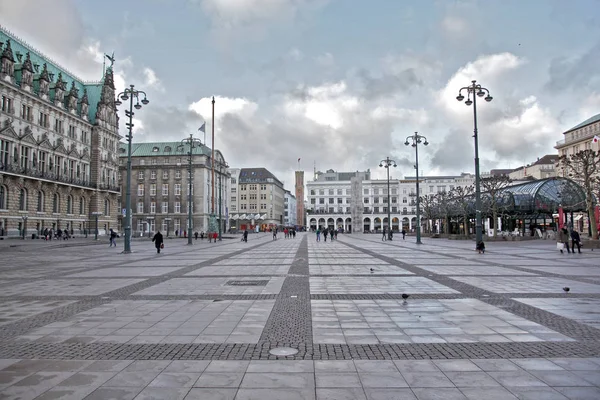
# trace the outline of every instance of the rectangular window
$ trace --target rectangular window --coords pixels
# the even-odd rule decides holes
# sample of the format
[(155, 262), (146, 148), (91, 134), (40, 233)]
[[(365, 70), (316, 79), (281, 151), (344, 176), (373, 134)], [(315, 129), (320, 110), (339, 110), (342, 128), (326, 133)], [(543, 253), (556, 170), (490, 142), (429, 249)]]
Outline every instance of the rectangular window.
[(231, 189), (231, 193), (236, 193), (236, 191), (237, 191), (235, 187), (232, 187)]
[(164, 196), (168, 196), (169, 192), (169, 185), (167, 184), (163, 184), (162, 187), (162, 195)]
[(156, 165), (157, 164), (157, 160), (156, 159), (152, 159), (151, 163), (152, 165)]
[(343, 204), (343, 199), (342, 198), (338, 198), (337, 201), (338, 204)]
[(49, 127), (49, 115), (45, 113), (41, 112), (39, 114), (39, 122), (38, 120), (40, 126), (47, 128)]
[(144, 159), (140, 159), (139, 161), (139, 165), (141, 165), (141, 166), (145, 165), (145, 161)]
[(379, 198), (377, 197), (375, 197), (373, 202), (375, 203), (379, 203)]
[(235, 202), (236, 201), (236, 197), (235, 196), (231, 196), (231, 202)]
[(155, 214), (156, 212), (156, 202), (151, 202), (150, 205), (150, 212), (151, 214)]
[(156, 183), (155, 185), (154, 183), (150, 185), (150, 196), (156, 196)]
[(328, 201), (329, 204), (334, 204), (334, 198), (329, 198)]
[(24, 120), (31, 121), (32, 119), (32, 110), (30, 106), (23, 104), (22, 107), (21, 114), (21, 118), (26, 119)]
[(21, 168), (27, 169), (29, 167), (28, 164), (29, 162), (30, 148), (29, 148), (25, 146), (21, 146), (21, 162), (20, 164)]
[(2, 97), (2, 111), (8, 113), (12, 113), (13, 111), (13, 100), (10, 98), (4, 95)]
[(315, 200), (315, 198), (311, 198), (310, 201), (310, 203), (314, 205), (315, 203), (316, 198)]
[(319, 198), (319, 204), (325, 204), (325, 199), (323, 198)]
[(392, 197), (391, 200), (392, 204), (398, 203), (397, 202), (397, 197)]
[(175, 173), (175, 177), (176, 179), (180, 179), (181, 177), (181, 170), (176, 170)]
[(181, 184), (177, 183), (176, 185), (175, 183), (174, 189), (174, 193), (176, 196), (180, 196), (181, 194)]
[(181, 211), (181, 203), (177, 201), (177, 202), (174, 203), (174, 212), (176, 213), (180, 213)]
[(267, 209), (267, 205), (263, 203), (262, 202), (260, 206), (261, 210), (265, 210)]
[(144, 211), (144, 205), (143, 201), (139, 201), (137, 204), (137, 213), (143, 213)]
[(374, 212), (377, 213), (379, 212), (379, 207), (374, 207)]
[(163, 171), (162, 179), (165, 180), (169, 179), (169, 172), (167, 171)]
[(163, 163), (166, 165), (169, 164), (169, 159), (167, 158), (165, 158)]
[(231, 184), (236, 184), (236, 178), (233, 178), (232, 176), (231, 180)]
[(375, 195), (379, 194), (379, 190), (378, 188), (374, 188), (373, 190), (373, 194), (375, 194)]
[(55, 119), (55, 124), (54, 131), (58, 133), (63, 133), (63, 121), (59, 120), (60, 119)]
[(161, 208), (162, 213), (168, 213), (168, 202), (162, 202), (162, 210)]
[(138, 171), (138, 179), (144, 179), (144, 171)]
[(68, 137), (74, 139), (76, 139), (76, 130), (75, 126), (71, 125), (69, 125), (68, 132)]
[(154, 179), (152, 180), (156, 179), (156, 171), (152, 170), (154, 171), (151, 171), (150, 179)]
[(144, 188), (145, 190), (144, 184), (138, 184), (138, 188), (137, 193), (138, 196), (144, 196)]
[(264, 185), (264, 184), (260, 186), (261, 190), (266, 191), (267, 189), (267, 185)]
[(364, 189), (363, 191), (364, 195), (368, 195), (369, 193), (369, 189)]
[(369, 202), (369, 198), (365, 198), (367, 197), (363, 198), (363, 200), (364, 204), (368, 204)]
[(342, 195), (342, 189), (337, 189), (337, 194), (338, 196)]

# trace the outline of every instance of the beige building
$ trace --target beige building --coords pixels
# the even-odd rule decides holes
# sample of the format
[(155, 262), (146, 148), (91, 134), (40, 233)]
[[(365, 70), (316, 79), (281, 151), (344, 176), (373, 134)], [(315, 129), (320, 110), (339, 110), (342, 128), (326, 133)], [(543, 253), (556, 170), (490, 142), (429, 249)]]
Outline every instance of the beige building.
[(265, 168), (233, 168), (229, 170), (231, 175), (230, 222), (231, 229), (246, 230), (264, 230), (284, 224), (284, 184)]
[[(162, 142), (158, 143), (132, 143), (132, 154), (131, 204), (132, 214), (132, 236), (151, 235), (159, 229), (166, 236), (187, 234), (188, 226), (189, 187), (190, 183), (188, 161), (189, 146), (180, 142)], [(215, 150), (215, 173), (214, 200), (213, 195), (211, 161), (211, 149), (203, 145), (192, 148), (192, 163), (191, 189), (192, 197), (192, 226), (194, 232), (209, 232), (210, 215), (214, 211), (218, 222), (219, 204), (221, 209), (222, 232), (226, 231), (226, 217), (229, 176), (225, 160), (220, 151)], [(124, 216), (126, 184), (127, 144), (121, 144), (120, 163), (120, 180), (123, 196), (118, 205), (122, 212), (119, 218), (120, 230)]]
[[(557, 142), (555, 147), (558, 151), (558, 156), (565, 156), (577, 153), (578, 152), (587, 149), (599, 150), (599, 143), (592, 143), (594, 136), (600, 136), (600, 114), (597, 114), (574, 127), (563, 133), (564, 139)], [(564, 171), (559, 171), (560, 175), (564, 177)]]
[(558, 155), (554, 154), (550, 154), (537, 159), (534, 163), (514, 169), (508, 175), (511, 180), (516, 181), (522, 181), (530, 179), (544, 179), (556, 176), (556, 166), (558, 162)]
[(108, 67), (100, 82), (85, 82), (0, 26), (0, 236), (29, 236), (34, 233), (40, 234), (46, 228), (66, 230), (76, 235), (95, 230), (95, 217), (97, 213), (101, 232), (117, 225), (117, 197), (119, 193), (117, 153), (119, 139), (112, 66)]

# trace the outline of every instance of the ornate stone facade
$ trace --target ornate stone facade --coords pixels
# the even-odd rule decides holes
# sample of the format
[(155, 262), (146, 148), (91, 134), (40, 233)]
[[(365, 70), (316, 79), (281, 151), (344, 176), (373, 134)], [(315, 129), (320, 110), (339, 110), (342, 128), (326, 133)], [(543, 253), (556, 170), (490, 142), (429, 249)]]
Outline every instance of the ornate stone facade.
[(112, 68), (108, 68), (100, 82), (84, 82), (0, 26), (0, 236), (15, 236), (42, 232), (44, 228), (67, 229), (77, 235), (95, 229), (95, 213), (101, 213), (98, 219), (100, 233), (109, 228), (117, 226), (117, 198), (119, 193), (117, 153), (119, 140), (118, 129), (118, 118), (114, 102), (115, 92)]

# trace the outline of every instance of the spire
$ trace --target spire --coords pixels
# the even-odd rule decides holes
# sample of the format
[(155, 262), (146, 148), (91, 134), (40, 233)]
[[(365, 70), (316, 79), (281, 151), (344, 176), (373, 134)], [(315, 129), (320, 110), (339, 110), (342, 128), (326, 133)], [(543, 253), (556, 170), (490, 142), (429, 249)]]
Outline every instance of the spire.
[(14, 58), (12, 50), (10, 43), (10, 39), (6, 41), (6, 46), (3, 51), (1, 57), (2, 58), (6, 58), (12, 62), (14, 63)]
[(87, 90), (88, 89), (84, 88), (83, 95), (81, 99), (81, 104), (89, 105), (88, 94), (87, 95)]
[(24, 63), (23, 64), (23, 69), (33, 73), (33, 66), (30, 58), (30, 54), (28, 51), (26, 54), (26, 59)]
[(48, 82), (50, 82), (49, 74), (47, 69), (47, 65), (45, 62), (43, 65), (43, 69), (40, 75), (40, 80), (44, 80)]

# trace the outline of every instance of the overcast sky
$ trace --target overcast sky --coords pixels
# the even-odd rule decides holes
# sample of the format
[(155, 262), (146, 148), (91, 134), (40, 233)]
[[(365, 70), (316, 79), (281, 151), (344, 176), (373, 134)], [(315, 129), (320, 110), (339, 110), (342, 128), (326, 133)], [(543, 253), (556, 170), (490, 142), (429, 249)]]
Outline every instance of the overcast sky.
[[(216, 96), (215, 144), (233, 167), (265, 167), (277, 175), (293, 191), (293, 171), (299, 164), (311, 177), (315, 161), (318, 170), (372, 170), (374, 177), (384, 177), (385, 170), (377, 165), (388, 155), (399, 163), (391, 176), (413, 175), (414, 150), (402, 144), (415, 130), (429, 138), (430, 146), (419, 149), (421, 171), (426, 175), (473, 172), (473, 109), (455, 100), (458, 90), (475, 79), (489, 89), (494, 101), (478, 106), (482, 171), (494, 168), (515, 168), (551, 152), (564, 131), (600, 112), (600, 0), (437, 0), (100, 0), (0, 0), (0, 23), (86, 80), (101, 79), (103, 54), (115, 52), (116, 83), (121, 91), (129, 83), (147, 92), (151, 104), (136, 113), (135, 141), (179, 140), (192, 133), (206, 120), (208, 145), (211, 127), (210, 98)], [(121, 135), (126, 132), (121, 118)]]

